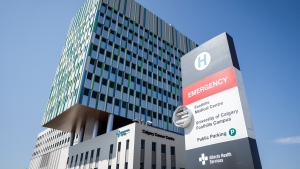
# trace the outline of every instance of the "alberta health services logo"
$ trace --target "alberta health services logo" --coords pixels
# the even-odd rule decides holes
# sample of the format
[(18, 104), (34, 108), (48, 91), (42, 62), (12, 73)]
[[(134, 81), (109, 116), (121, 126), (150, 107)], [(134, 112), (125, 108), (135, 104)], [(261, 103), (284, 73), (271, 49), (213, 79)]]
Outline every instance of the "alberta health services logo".
[(207, 163), (210, 164), (223, 163), (225, 159), (225, 158), (232, 157), (232, 156), (231, 152), (227, 152), (227, 153), (224, 154), (224, 153), (214, 155), (206, 156), (205, 153), (202, 153), (200, 157), (199, 158), (199, 162), (203, 163), (202, 164), (202, 165), (206, 165)]
[(128, 129), (126, 130), (121, 131), (119, 129), (116, 134), (117, 136), (118, 137), (126, 135), (130, 130), (131, 129)]
[(210, 54), (207, 52), (203, 52), (201, 53), (196, 57), (195, 62), (194, 64), (196, 69), (199, 70), (203, 70), (208, 67), (209, 63), (210, 65), (211, 58)]

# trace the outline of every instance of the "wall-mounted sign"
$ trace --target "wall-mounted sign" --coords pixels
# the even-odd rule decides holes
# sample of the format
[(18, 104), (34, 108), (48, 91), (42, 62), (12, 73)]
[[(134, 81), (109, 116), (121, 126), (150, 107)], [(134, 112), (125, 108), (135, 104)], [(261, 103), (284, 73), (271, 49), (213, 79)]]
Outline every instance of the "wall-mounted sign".
[(128, 130), (124, 130), (122, 131), (118, 130), (116, 134), (117, 136), (118, 137), (126, 135), (129, 131), (130, 133), (130, 129), (126, 129)]
[(192, 113), (189, 109), (184, 106), (180, 106), (174, 111), (173, 116), (173, 122), (177, 127), (181, 127), (183, 128), (187, 127), (190, 123), (192, 119)]
[(165, 135), (153, 132), (151, 132), (146, 130), (142, 130), (142, 133), (146, 134), (150, 136), (153, 136), (165, 139), (174, 141), (175, 139), (175, 138)]

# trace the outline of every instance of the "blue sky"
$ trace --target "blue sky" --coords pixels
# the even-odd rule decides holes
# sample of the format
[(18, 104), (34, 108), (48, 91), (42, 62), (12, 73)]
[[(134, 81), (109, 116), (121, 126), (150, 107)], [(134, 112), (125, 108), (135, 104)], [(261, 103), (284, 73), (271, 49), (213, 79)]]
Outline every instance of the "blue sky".
[[(300, 101), (299, 96), (300, 76), (298, 71), (300, 60), (300, 10), (300, 2), (295, 0), (277, 0), (269, 1), (247, 0), (243, 1), (237, 0), (187, 0), (183, 1), (175, 0), (135, 0), (196, 42), (200, 44), (223, 32), (227, 32), (233, 37), (242, 72), (261, 159), (264, 169), (299, 169), (300, 145)], [(1, 132), (0, 143), (1, 154), (0, 158), (1, 168), (28, 168), (37, 134), (44, 129), (40, 125), (62, 49), (66, 38), (68, 27), (72, 17), (84, 2), (84, 0), (66, 1), (11, 0), (0, 2), (0, 85), (0, 110), (1, 114), (0, 123)]]

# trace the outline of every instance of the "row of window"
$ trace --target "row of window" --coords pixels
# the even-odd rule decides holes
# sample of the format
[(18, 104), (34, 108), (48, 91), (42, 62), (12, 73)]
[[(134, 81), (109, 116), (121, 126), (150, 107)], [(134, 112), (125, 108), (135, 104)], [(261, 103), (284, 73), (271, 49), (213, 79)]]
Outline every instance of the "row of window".
[[(161, 57), (161, 55), (155, 55), (157, 54), (151, 55), (144, 51), (143, 54), (135, 54), (134, 50), (129, 50), (125, 51), (124, 47), (119, 47), (116, 43), (115, 45), (110, 41), (107, 43), (105, 39), (102, 39), (99, 50), (97, 45), (92, 45), (92, 55), (91, 53), (92, 58), (97, 58), (99, 61), (104, 62), (108, 65), (111, 65), (116, 68), (126, 71), (125, 63), (127, 67), (130, 67), (130, 63), (132, 64), (131, 69), (137, 69), (140, 73), (142, 68), (147, 69), (154, 74), (159, 75), (166, 74), (164, 77), (170, 81), (171, 77), (178, 79), (180, 79), (181, 74), (180, 63), (179, 59), (171, 61)], [(124, 62), (126, 57), (126, 60), (129, 62)], [(102, 65), (98, 65), (99, 68)], [(170, 72), (166, 73), (166, 70)], [(99, 52), (97, 56), (97, 51)], [(94, 62), (91, 63), (94, 64)]]
[[(136, 56), (142, 57), (154, 62), (158, 62), (156, 60), (164, 61), (164, 62), (172, 64), (176, 64), (176, 61), (180, 62), (179, 58), (185, 54), (175, 48), (173, 49), (172, 47), (164, 48), (161, 47), (142, 36), (138, 36), (136, 33), (131, 39), (132, 35), (131, 31), (130, 29), (127, 36), (127, 30), (123, 30), (122, 37), (121, 34), (117, 33), (113, 30), (107, 28), (101, 24), (98, 24), (92, 50), (97, 51), (99, 45), (102, 49), (106, 49), (111, 52), (115, 54), (123, 52), (124, 53), (126, 49)], [(114, 50), (112, 49), (114, 45)]]
[[(110, 66), (115, 68), (111, 70), (119, 70), (124, 71), (135, 76), (140, 77), (138, 73), (139, 72), (149, 76), (151, 78), (157, 79), (162, 82), (165, 78), (166, 81), (171, 81), (168, 83), (176, 83), (176, 80), (181, 81), (181, 74), (180, 70), (181, 70), (178, 66), (179, 64), (177, 65), (164, 60), (156, 59), (158, 60), (152, 62), (145, 58), (141, 57), (138, 56), (137, 58), (133, 56), (128, 55), (125, 57), (123, 52), (120, 52), (120, 54), (113, 54), (109, 51), (103, 51), (101, 50), (105, 50), (101, 48), (99, 52), (97, 60), (95, 59), (96, 57), (92, 55), (92, 57), (90, 61), (90, 67), (88, 71), (93, 72), (96, 67), (100, 68), (104, 68), (107, 67), (106, 70), (108, 71)], [(119, 49), (114, 48), (117, 50)]]
[[(99, 161), (100, 153), (100, 148), (99, 148), (96, 150), (95, 161), (93, 160), (94, 156), (94, 150), (91, 150), (90, 153), (90, 157), (89, 155), (89, 151), (85, 152), (86, 153), (77, 154), (76, 156), (72, 156), (71, 159), (68, 157), (66, 166), (67, 165), (70, 168), (74, 166), (78, 166), (85, 165), (88, 163), (91, 163), (96, 162), (96, 166), (94, 167), (97, 167), (97, 162)], [(107, 160), (111, 160), (112, 158), (114, 144), (111, 144), (109, 150), (109, 159)], [(165, 154), (167, 153), (165, 144), (161, 144), (161, 154)], [(153, 153), (156, 153), (157, 142), (152, 142), (152, 149), (151, 149)], [(175, 148), (174, 146), (170, 146), (170, 154), (171, 156), (175, 156)], [(141, 141), (141, 150), (145, 150), (145, 141), (143, 138)], [(118, 154), (121, 150), (121, 142), (118, 142), (117, 151)], [(130, 149), (129, 148), (129, 140), (126, 140), (126, 150)], [(144, 162), (140, 163), (140, 169), (144, 169)], [(156, 164), (153, 164), (152, 162), (151, 167), (152, 169), (156, 169)], [(125, 169), (129, 168), (128, 167), (128, 162), (125, 162)], [(116, 169), (119, 169), (119, 164), (116, 164)], [(162, 165), (161, 168), (166, 168), (166, 165)], [(108, 169), (111, 169), (111, 165), (108, 165)], [(144, 161), (144, 159), (140, 159), (140, 161)], [(144, 157), (144, 155), (139, 157)], [(90, 160), (88, 161), (88, 156)], [(70, 160), (70, 164), (69, 161), (69, 159)], [(146, 159), (149, 160), (151, 159)], [(79, 159), (79, 163), (78, 161)], [(74, 160), (74, 164), (73, 162)]]
[[(71, 159), (70, 160), (69, 157), (68, 156), (67, 162), (67, 166), (71, 168), (71, 167), (75, 166), (79, 166), (84, 165), (88, 163), (91, 163), (93, 162), (94, 156), (94, 150), (91, 150), (90, 154), (90, 158), (89, 162), (88, 161), (89, 151), (85, 152), (86, 153), (82, 153), (81, 152), (80, 157), (78, 153), (76, 156), (72, 156)], [(95, 162), (98, 162), (99, 161), (100, 153), (100, 149), (99, 147), (96, 151), (95, 158)], [(70, 161), (70, 162), (69, 164), (69, 159)], [(75, 157), (75, 159), (73, 158)], [(74, 164), (73, 162), (74, 160)]]
[[(140, 156), (140, 169), (144, 169), (144, 161), (145, 155), (144, 155), (146, 150), (145, 149), (145, 141), (143, 138), (141, 141), (141, 150), (144, 150), (140, 152), (143, 153)], [(152, 153), (151, 157), (154, 158), (152, 157), (156, 158), (156, 150), (157, 144), (156, 142), (152, 142)], [(166, 149), (166, 145), (165, 144), (161, 144), (161, 156), (165, 156), (166, 157), (166, 153), (167, 153)], [(171, 156), (175, 156), (175, 148), (174, 146), (170, 146), (170, 154)], [(151, 159), (152, 160), (151, 163), (151, 169), (156, 169), (156, 159)], [(166, 161), (161, 161), (161, 169), (165, 169), (167, 167), (166, 165)], [(175, 166), (171, 166), (171, 169), (175, 169), (176, 168)], [(162, 158), (160, 159), (162, 160), (166, 160), (166, 158)], [(174, 164), (177, 162), (173, 161)], [(170, 160), (172, 161), (172, 157)], [(177, 158), (173, 158), (174, 160)], [(150, 159), (146, 159), (146, 160), (150, 160)]]
[[(87, 78), (91, 80), (92, 80), (92, 73), (95, 73), (95, 82), (99, 82), (99, 76), (103, 76), (104, 78), (109, 79), (108, 78), (121, 84), (124, 83), (124, 80), (131, 80), (134, 84), (136, 80), (136, 85), (141, 85), (140, 81), (144, 81), (145, 82), (150, 83), (159, 88), (163, 88), (167, 87), (166, 90), (167, 90), (174, 93), (176, 89), (177, 90), (181, 89), (181, 79), (179, 76), (175, 76), (172, 73), (168, 72), (156, 74), (156, 73), (150, 70), (144, 69), (140, 67), (136, 68), (134, 64), (127, 63), (132, 66), (125, 66), (124, 65), (125, 69), (124, 71), (117, 68), (112, 65), (105, 64), (100, 61), (98, 61), (97, 66), (95, 66), (91, 64), (89, 67), (88, 74)], [(117, 64), (117, 61), (114, 62)]]
[[(149, 105), (150, 104), (152, 103), (154, 107), (155, 106), (157, 105), (163, 108), (174, 109), (175, 111), (176, 107), (177, 106), (172, 105), (170, 101), (166, 103), (167, 102), (161, 101), (163, 100), (167, 101), (168, 100), (176, 99), (180, 101), (180, 96), (175, 97), (175, 95), (170, 93), (169, 92), (167, 96), (167, 93), (164, 89), (163, 93), (161, 89), (157, 90), (153, 90), (149, 89), (147, 90), (151, 90), (151, 92), (150, 97), (148, 94), (144, 94), (135, 90), (129, 89), (126, 87), (118, 84), (114, 84), (116, 83), (111, 81), (110, 80), (108, 94), (107, 91), (107, 80), (103, 78), (101, 89), (104, 88), (106, 89), (99, 92), (86, 88), (84, 88), (83, 93), (83, 95), (87, 96), (91, 96), (91, 98), (97, 99), (98, 97), (101, 101), (105, 101), (105, 97), (107, 96), (107, 101), (112, 104), (112, 97), (116, 98), (116, 101), (120, 101), (118, 99), (122, 100), (127, 101), (129, 95), (130, 96), (135, 97), (135, 99), (140, 99), (143, 101), (147, 101)], [(155, 97), (156, 94), (161, 97)], [(154, 92), (153, 96), (152, 92)], [(152, 88), (156, 89), (155, 87)], [(164, 99), (167, 98), (166, 100)]]
[[(137, 95), (141, 96), (143, 94), (147, 95), (160, 100), (162, 99), (162, 96), (169, 97), (169, 100), (173, 99), (178, 101), (180, 102), (182, 98), (181, 89), (176, 88), (176, 86), (172, 86), (168, 84), (160, 82), (158, 83), (160, 83), (162, 87), (159, 87), (146, 81), (136, 78), (125, 73), (123, 73), (124, 77), (117, 76), (114, 74), (110, 74), (110, 77), (104, 76), (102, 76), (94, 75), (91, 73), (87, 73), (87, 78), (84, 83), (84, 86), (89, 89), (93, 89), (96, 92), (100, 90), (103, 94), (107, 93), (107, 87), (111, 87), (109, 88), (114, 89), (124, 92), (123, 91), (127, 93), (128, 89), (131, 89), (135, 91)], [(120, 70), (118, 74), (123, 74)], [(123, 90), (121, 88), (122, 86)], [(127, 77), (128, 79), (125, 78)], [(115, 95), (110, 95), (113, 96)]]
[[(106, 27), (110, 27), (111, 29), (115, 29), (116, 25), (122, 25), (124, 30), (125, 29), (130, 29), (136, 33), (138, 33), (148, 39), (154, 40), (152, 41), (158, 44), (158, 45), (163, 47), (167, 46), (171, 46), (169, 43), (161, 39), (163, 33), (162, 28), (162, 24), (159, 28), (158, 23), (159, 20), (161, 22), (160, 18), (155, 24), (154, 28), (156, 29), (156, 32), (159, 32), (159, 37), (151, 32), (144, 28), (146, 20), (148, 20), (151, 18), (146, 18), (145, 12), (144, 15), (144, 23), (139, 24), (128, 18), (122, 14), (115, 10), (105, 4), (102, 4), (100, 11), (100, 15), (98, 16), (98, 20), (99, 22), (104, 24)], [(171, 34), (171, 40), (173, 44), (178, 46), (177, 36), (177, 31), (175, 30), (176, 32)], [(191, 44), (186, 42), (186, 45), (187, 49), (191, 49)], [(126, 9), (126, 2), (124, 5), (125, 11)], [(139, 17), (142, 15), (138, 15)]]
[[(79, 154), (69, 157), (68, 157), (66, 165), (70, 168), (71, 168), (74, 166), (78, 166), (85, 165), (88, 163), (90, 164), (89, 168), (91, 168), (92, 163), (95, 162), (95, 167), (97, 167), (100, 157), (100, 152), (101, 148), (97, 148), (95, 156), (94, 154), (94, 150), (88, 151), (87, 151), (84, 153)], [(107, 160), (111, 160), (112, 158), (113, 151), (114, 147), (114, 144), (111, 144), (109, 150), (109, 159)], [(129, 140), (126, 140), (126, 150), (130, 149), (129, 148)], [(118, 145), (118, 150), (116, 151), (120, 152), (121, 150), (121, 142), (119, 142)], [(127, 169), (128, 165), (127, 161), (125, 164), (125, 169)], [(108, 169), (112, 168), (111, 167), (109, 164)], [(118, 169), (119, 164), (117, 164), (117, 169)], [(90, 152), (90, 156), (89, 154)], [(95, 157), (95, 161), (94, 159)]]
[[(100, 35), (101, 35), (102, 42), (108, 42), (108, 41), (116, 43), (118, 46), (122, 46), (122, 48), (126, 49), (126, 48), (131, 51), (133, 46), (133, 52), (136, 54), (142, 55), (142, 51), (143, 51), (152, 55), (152, 52), (154, 55), (158, 54), (162, 54), (163, 57), (167, 60), (171, 62), (172, 59), (178, 60), (184, 54), (180, 50), (174, 47), (168, 45), (164, 47), (164, 45), (159, 45), (155, 42), (152, 42), (152, 37), (149, 39), (142, 35), (139, 35), (131, 30), (127, 31), (127, 28), (125, 27), (122, 28), (122, 24), (118, 24), (117, 30), (115, 32), (115, 28), (110, 27), (109, 29), (106, 25), (99, 23), (98, 22), (95, 38), (99, 40), (94, 41), (98, 43), (100, 39)], [(97, 43), (93, 43), (97, 45), (99, 44)]]
[[(54, 149), (58, 147), (65, 146), (66, 146), (70, 139), (69, 135), (66, 135), (69, 133), (61, 131), (52, 129), (52, 130), (49, 131), (38, 137), (36, 143), (32, 156), (41, 155), (53, 150)], [(78, 138), (78, 135), (76, 135), (76, 138)]]

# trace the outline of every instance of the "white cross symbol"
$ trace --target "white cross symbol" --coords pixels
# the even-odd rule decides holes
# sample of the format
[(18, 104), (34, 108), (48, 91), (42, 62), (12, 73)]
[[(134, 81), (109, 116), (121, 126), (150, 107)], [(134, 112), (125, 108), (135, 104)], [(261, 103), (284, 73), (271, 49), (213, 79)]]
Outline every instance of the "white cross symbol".
[(208, 159), (207, 155), (206, 157), (204, 153), (202, 153), (200, 159), (199, 157), (199, 162), (202, 162), (202, 165), (205, 165), (205, 161), (209, 160)]

